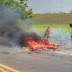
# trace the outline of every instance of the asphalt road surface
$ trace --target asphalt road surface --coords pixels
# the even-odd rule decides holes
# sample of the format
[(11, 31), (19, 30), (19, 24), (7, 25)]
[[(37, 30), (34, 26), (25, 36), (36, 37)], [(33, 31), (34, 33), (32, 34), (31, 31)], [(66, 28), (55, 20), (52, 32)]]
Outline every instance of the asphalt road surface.
[(22, 49), (16, 47), (12, 47), (0, 46), (0, 72), (72, 72), (72, 51), (71, 53), (72, 50), (62, 50), (54, 52), (52, 51), (42, 51), (41, 53), (37, 54), (35, 53), (29, 54)]

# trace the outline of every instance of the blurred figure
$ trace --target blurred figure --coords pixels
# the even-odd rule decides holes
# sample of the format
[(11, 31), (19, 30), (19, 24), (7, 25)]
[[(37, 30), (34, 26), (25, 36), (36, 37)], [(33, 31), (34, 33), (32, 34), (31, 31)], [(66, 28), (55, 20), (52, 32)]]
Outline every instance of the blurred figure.
[(46, 30), (44, 37), (47, 37), (47, 40), (50, 41), (49, 39), (51, 36), (51, 30), (49, 26)]
[(71, 43), (72, 41), (72, 24), (70, 24), (71, 30)]

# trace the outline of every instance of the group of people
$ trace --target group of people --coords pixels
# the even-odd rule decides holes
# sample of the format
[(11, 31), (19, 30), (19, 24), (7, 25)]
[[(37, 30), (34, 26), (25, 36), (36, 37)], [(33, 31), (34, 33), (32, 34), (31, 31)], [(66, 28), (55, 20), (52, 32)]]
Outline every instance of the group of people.
[[(47, 37), (47, 40), (50, 41), (49, 39), (51, 36), (52, 35), (50, 27), (49, 26), (46, 30), (44, 37)], [(70, 24), (71, 30), (71, 43), (72, 41), (72, 24)]]

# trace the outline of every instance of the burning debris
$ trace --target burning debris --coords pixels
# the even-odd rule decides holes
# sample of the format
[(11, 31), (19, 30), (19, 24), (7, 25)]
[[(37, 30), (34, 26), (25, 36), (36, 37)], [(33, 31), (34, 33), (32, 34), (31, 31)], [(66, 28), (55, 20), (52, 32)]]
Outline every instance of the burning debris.
[[(58, 46), (58, 45), (53, 44), (47, 41), (40, 36), (35, 33), (36, 32), (26, 32), (27, 29), (29, 31), (29, 27), (32, 25), (30, 24), (31, 25), (27, 24), (26, 26), (26, 24), (28, 21), (26, 23), (26, 19), (25, 21), (19, 21), (20, 17), (18, 13), (12, 13), (8, 11), (8, 9), (3, 8), (5, 9), (0, 9), (0, 35), (1, 37), (5, 37), (8, 41), (8, 43), (12, 44), (13, 46), (16, 45), (21, 47), (26, 50), (30, 53), (33, 51), (35, 51), (40, 52), (39, 48), (40, 49), (46, 50), (50, 49), (54, 50), (59, 49)], [(22, 28), (23, 26), (23, 30)], [(39, 51), (37, 51), (38, 49)], [(24, 23), (25, 22), (25, 25)]]
[(49, 49), (47, 48), (54, 49), (59, 49), (57, 47), (52, 45), (50, 42), (46, 41), (43, 39), (40, 41), (34, 41), (31, 36), (29, 39), (28, 37), (27, 43), (28, 43), (30, 47), (34, 49), (41, 48), (45, 50)]
[(23, 49), (29, 51), (27, 52), (32, 53), (32, 51), (36, 51), (36, 53), (39, 53), (41, 51), (39, 49), (47, 50), (52, 49), (54, 51), (57, 49), (59, 49), (58, 45), (59, 46), (61, 45), (59, 44), (53, 44), (50, 42), (46, 40), (42, 39), (40, 41), (36, 41), (32, 39), (34, 38), (30, 37), (29, 38), (25, 40), (27, 40), (28, 47), (23, 47)]

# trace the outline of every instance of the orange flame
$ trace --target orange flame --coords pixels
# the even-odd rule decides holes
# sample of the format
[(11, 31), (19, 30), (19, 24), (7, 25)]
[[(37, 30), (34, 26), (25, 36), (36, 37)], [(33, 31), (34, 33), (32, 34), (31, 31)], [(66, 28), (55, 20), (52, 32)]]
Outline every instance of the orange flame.
[(43, 39), (40, 41), (35, 41), (31, 38), (33, 37), (29, 37), (27, 40), (27, 42), (30, 46), (30, 47), (34, 49), (43, 48), (45, 50), (49, 49), (47, 48), (52, 49), (58, 49), (58, 47), (54, 46), (49, 42)]

